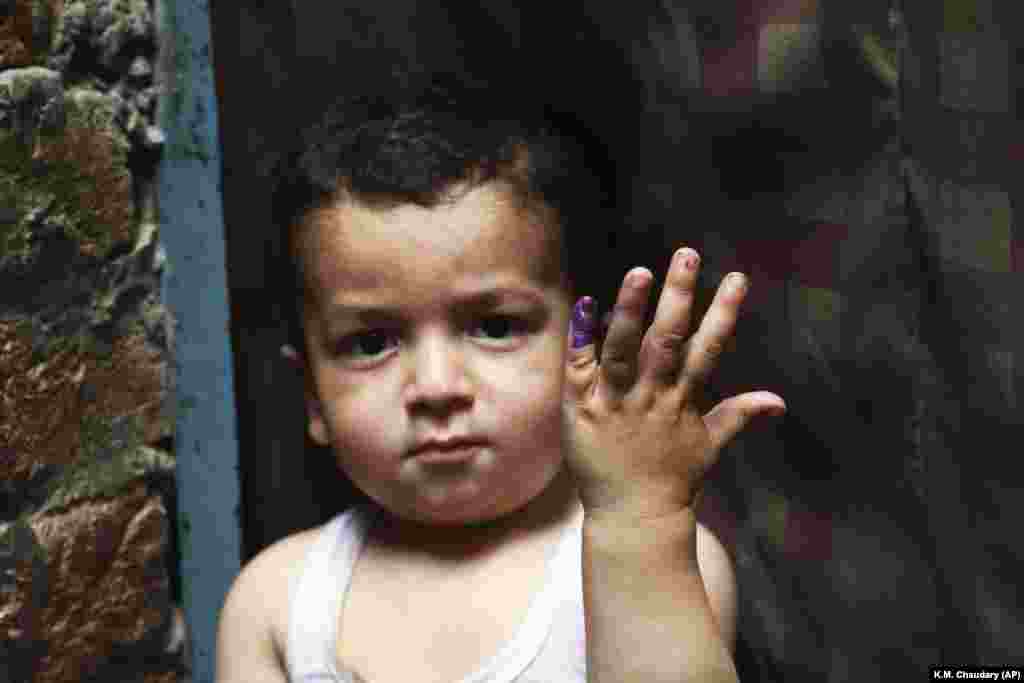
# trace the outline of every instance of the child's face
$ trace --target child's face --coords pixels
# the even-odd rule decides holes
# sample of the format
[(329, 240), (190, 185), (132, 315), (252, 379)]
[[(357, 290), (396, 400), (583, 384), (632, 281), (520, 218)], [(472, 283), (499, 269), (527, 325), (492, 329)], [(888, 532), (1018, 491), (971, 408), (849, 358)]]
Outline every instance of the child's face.
[[(319, 444), (332, 446), (341, 467), (364, 492), (398, 516), (424, 522), (449, 523), (487, 521), (517, 510), (540, 493), (562, 467), (561, 405), (570, 303), (568, 292), (543, 270), (550, 259), (549, 227), (516, 203), (504, 185), (489, 183), (469, 190), (455, 201), (429, 209), (410, 204), (387, 208), (347, 202), (312, 217), (298, 243), (316, 299), (304, 307), (311, 385), (307, 393), (310, 436)], [(432, 464), (409, 453), (422, 442), (465, 436), (486, 442), (460, 463)], [(371, 317), (342, 307), (379, 311)]]

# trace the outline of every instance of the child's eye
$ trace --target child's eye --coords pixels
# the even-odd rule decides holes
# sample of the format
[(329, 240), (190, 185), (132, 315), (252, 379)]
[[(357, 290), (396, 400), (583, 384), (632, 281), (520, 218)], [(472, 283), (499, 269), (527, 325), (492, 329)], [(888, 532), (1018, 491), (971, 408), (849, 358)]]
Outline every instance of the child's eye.
[(383, 353), (387, 348), (385, 343), (391, 335), (386, 331), (380, 330), (370, 330), (349, 335), (342, 339), (336, 348), (340, 355), (357, 357), (372, 357)]
[[(337, 355), (358, 359), (371, 359), (385, 353), (389, 348), (388, 342), (396, 343), (397, 334), (387, 330), (381, 329), (357, 332), (343, 337), (336, 346)], [(496, 341), (506, 340), (512, 335), (525, 333), (529, 326), (528, 321), (509, 315), (494, 315), (483, 318), (474, 328), (474, 332), (481, 331), (477, 336)]]
[(495, 339), (505, 339), (511, 334), (519, 333), (520, 334), (526, 331), (528, 325), (527, 321), (508, 315), (495, 315), (486, 317), (475, 329), (485, 330), (490, 338)]

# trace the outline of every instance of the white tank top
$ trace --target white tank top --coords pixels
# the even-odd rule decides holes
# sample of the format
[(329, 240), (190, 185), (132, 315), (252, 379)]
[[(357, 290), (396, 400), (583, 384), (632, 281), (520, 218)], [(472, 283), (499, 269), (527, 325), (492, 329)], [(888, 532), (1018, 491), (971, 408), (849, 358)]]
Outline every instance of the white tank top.
[[(579, 508), (548, 561), (543, 587), (532, 599), (526, 615), (513, 637), (475, 671), (455, 683), (586, 683), (585, 625), (582, 592), (581, 561), (582, 508)], [(391, 683), (384, 681), (360, 681), (347, 672), (339, 671), (335, 663), (337, 625), (340, 603), (347, 595), (354, 565), (370, 527), (380, 510), (376, 506), (368, 504), (348, 509), (325, 524), (308, 552), (303, 569), (290, 588), (289, 630), (285, 654), (290, 683), (330, 682), (335, 683)]]

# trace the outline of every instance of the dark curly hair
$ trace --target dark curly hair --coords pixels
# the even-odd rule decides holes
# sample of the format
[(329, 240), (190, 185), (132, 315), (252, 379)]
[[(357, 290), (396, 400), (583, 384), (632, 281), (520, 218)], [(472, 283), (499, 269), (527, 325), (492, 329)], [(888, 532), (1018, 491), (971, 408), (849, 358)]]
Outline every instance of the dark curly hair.
[(268, 256), (280, 312), (286, 325), (288, 343), (306, 355), (302, 316), (303, 296), (309, 294), (300, 259), (295, 258), (294, 241), (298, 229), (311, 213), (346, 198), (368, 204), (414, 203), (429, 208), (444, 200), (451, 186), (465, 181), (474, 186), (499, 179), (515, 187), (526, 206), (540, 209), (558, 225), (557, 265), (572, 283), (573, 295), (591, 294), (599, 297), (608, 290), (608, 269), (615, 247), (617, 173), (606, 148), (578, 116), (531, 100), (531, 92), (454, 74), (404, 72), (362, 94), (335, 98), (312, 125), (298, 131), (272, 168), (271, 212), (275, 233)]

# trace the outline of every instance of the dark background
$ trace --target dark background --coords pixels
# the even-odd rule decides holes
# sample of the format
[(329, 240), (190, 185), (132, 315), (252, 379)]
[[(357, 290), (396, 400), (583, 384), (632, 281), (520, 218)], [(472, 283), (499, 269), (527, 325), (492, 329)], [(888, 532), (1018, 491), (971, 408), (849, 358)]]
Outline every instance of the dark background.
[[(245, 560), (283, 535), (324, 522), (347, 505), (352, 494), (329, 455), (305, 438), (300, 382), (277, 356), (285, 332), (265, 290), (268, 169), (283, 137), (337, 93), (385, 76), (393, 65), (413, 63), (504, 78), (525, 93), (577, 110), (620, 163), (620, 216), (631, 262), (609, 265), (614, 280), (634, 265), (646, 265), (662, 282), (669, 255), (680, 243), (696, 247), (703, 255), (703, 304), (726, 272), (742, 269), (754, 284), (736, 335), (737, 344), (716, 375), (712, 399), (760, 388), (779, 393), (790, 407), (785, 419), (754, 425), (724, 451), (702, 512), (733, 554), (741, 593), (739, 664), (743, 681), (925, 680), (928, 667), (940, 664), (1024, 664), (1020, 542), (1022, 421), (1022, 232), (1016, 212), (1022, 199), (1021, 46), (1009, 1), (743, 0), (606, 3), (436, 3), (398, 2), (212, 3), (242, 467)], [(777, 35), (802, 36), (812, 56), (780, 63), (770, 47)], [(898, 82), (887, 82), (873, 64), (865, 35), (894, 59)]]

